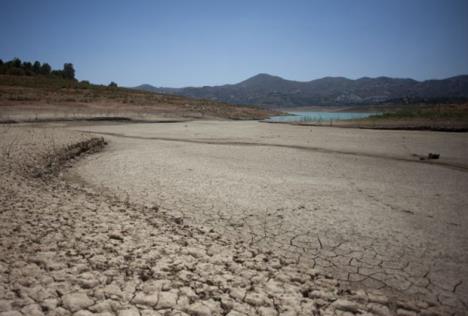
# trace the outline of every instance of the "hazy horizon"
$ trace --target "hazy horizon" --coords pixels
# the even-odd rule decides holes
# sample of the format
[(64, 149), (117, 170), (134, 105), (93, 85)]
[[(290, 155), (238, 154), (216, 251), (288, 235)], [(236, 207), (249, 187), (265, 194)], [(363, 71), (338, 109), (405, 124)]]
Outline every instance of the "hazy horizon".
[(7, 60), (17, 57), (23, 60), (47, 62), (59, 69), (66, 61), (75, 64), (77, 79), (106, 84), (113, 80), (122, 86), (136, 86), (142, 84), (169, 87), (179, 87), (232, 84), (242, 81), (259, 73), (265, 73), (296, 81), (308, 81), (328, 76), (355, 79), (363, 77), (378, 77), (411, 78), (417, 80), (442, 79), (468, 73), (468, 2), (463, 0), (431, 1), (291, 1), (237, 1), (233, 3), (214, 1), (140, 1), (136, 3), (124, 1), (83, 1), (79, 2), (45, 1), (4, 1), (0, 13), (0, 59)]

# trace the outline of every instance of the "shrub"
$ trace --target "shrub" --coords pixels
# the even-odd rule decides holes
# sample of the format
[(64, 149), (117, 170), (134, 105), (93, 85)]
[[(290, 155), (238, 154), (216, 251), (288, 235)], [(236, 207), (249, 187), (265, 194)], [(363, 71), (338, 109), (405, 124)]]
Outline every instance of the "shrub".
[(41, 63), (39, 61), (35, 61), (32, 67), (32, 69), (34, 73), (39, 74), (41, 71)]
[(65, 63), (63, 67), (63, 71), (62, 71), (64, 79), (75, 79), (75, 71), (73, 65), (74, 64), (69, 63)]
[(116, 83), (112, 81), (111, 81), (109, 85), (107, 86), (114, 88), (118, 87), (117, 83)]
[(40, 68), (40, 73), (44, 75), (48, 75), (50, 74), (52, 69), (51, 70), (51, 66), (47, 63), (44, 63)]
[(23, 76), (25, 75), (25, 71), (23, 69), (14, 67), (13, 68), (9, 68), (7, 71), (7, 74), (10, 75)]

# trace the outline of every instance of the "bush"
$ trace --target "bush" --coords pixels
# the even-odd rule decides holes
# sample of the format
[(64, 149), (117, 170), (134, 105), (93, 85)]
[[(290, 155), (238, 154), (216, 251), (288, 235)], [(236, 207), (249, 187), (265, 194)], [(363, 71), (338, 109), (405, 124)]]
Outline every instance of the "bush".
[(51, 66), (47, 63), (44, 63), (40, 68), (40, 74), (47, 75), (49, 75), (50, 74), (52, 69), (51, 70)]
[(39, 61), (35, 61), (32, 67), (34, 73), (39, 74), (41, 71), (41, 63)]
[(107, 86), (114, 88), (118, 87), (117, 83), (116, 83), (112, 81), (111, 81), (109, 85)]
[(64, 79), (75, 79), (75, 71), (73, 65), (74, 64), (69, 63), (65, 63), (63, 67), (63, 71), (62, 71)]
[(11, 62), (13, 67), (16, 68), (21, 68), (22, 63), (20, 59), (18, 58), (14, 58)]
[(14, 67), (13, 68), (9, 68), (7, 71), (7, 74), (10, 75), (23, 76), (25, 75), (25, 71), (23, 69)]

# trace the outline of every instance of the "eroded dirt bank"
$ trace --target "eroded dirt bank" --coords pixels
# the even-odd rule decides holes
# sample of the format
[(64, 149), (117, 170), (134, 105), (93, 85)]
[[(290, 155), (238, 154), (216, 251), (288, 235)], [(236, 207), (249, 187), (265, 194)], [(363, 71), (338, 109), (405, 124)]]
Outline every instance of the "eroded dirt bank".
[[(111, 143), (105, 151), (79, 163), (75, 174), (98, 188), (107, 190), (123, 198), (129, 197), (132, 201), (155, 203), (191, 224), (214, 228), (216, 232), (258, 248), (280, 254), (306, 267), (330, 273), (340, 281), (357, 288), (380, 289), (388, 293), (415, 295), (458, 310), (466, 309), (468, 293), (468, 219), (464, 211), (468, 205), (467, 150), (467, 135), (426, 132), (376, 131), (317, 128), (265, 124), (254, 122), (192, 122), (166, 125), (129, 125), (76, 128), (105, 136)], [(419, 160), (430, 152), (440, 153), (440, 159), (435, 161)]]
[(121, 315), (324, 315), (383, 314), (413, 315), (421, 312), (427, 314), (448, 314), (448, 310), (428, 302), (406, 298), (385, 296), (376, 291), (352, 291), (340, 287), (336, 279), (319, 274), (313, 269), (300, 267), (292, 260), (225, 238), (213, 230), (193, 227), (153, 205), (141, 206), (96, 192), (92, 189), (63, 181), (61, 171), (80, 155), (103, 145), (102, 141), (60, 129), (48, 129), (19, 127), (1, 128), (0, 192), (0, 316), (41, 315)]

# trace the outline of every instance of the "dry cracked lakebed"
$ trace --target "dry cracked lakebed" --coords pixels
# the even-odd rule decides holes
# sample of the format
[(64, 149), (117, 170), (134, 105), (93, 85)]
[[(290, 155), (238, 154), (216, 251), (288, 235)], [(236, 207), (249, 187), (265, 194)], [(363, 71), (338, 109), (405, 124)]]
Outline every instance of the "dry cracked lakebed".
[[(2, 128), (0, 170), (0, 316), (37, 315), (312, 315), (463, 315), (465, 308), (467, 247), (465, 205), (466, 177), (464, 169), (466, 138), (447, 134), (353, 131), (268, 125), (254, 122), (195, 122), (179, 124), (126, 125), (70, 127), (85, 134), (61, 127), (30, 128), (22, 126)], [(435, 164), (417, 160), (412, 156), (429, 150), (440, 152), (441, 160)], [(96, 135), (110, 143), (102, 151), (88, 156), (85, 152), (102, 143)]]
[[(416, 295), (453, 307), (466, 308), (468, 303), (468, 140), (467, 134), (407, 131), (382, 131), (277, 125), (254, 122), (207, 122), (79, 127), (74, 128), (106, 137), (111, 142), (106, 150), (79, 163), (74, 175), (98, 188), (141, 203), (154, 203), (188, 223), (209, 227), (224, 235), (283, 255), (301, 264), (332, 274), (340, 280), (359, 287)], [(418, 158), (432, 152), (440, 154), (439, 160), (422, 160)]]

